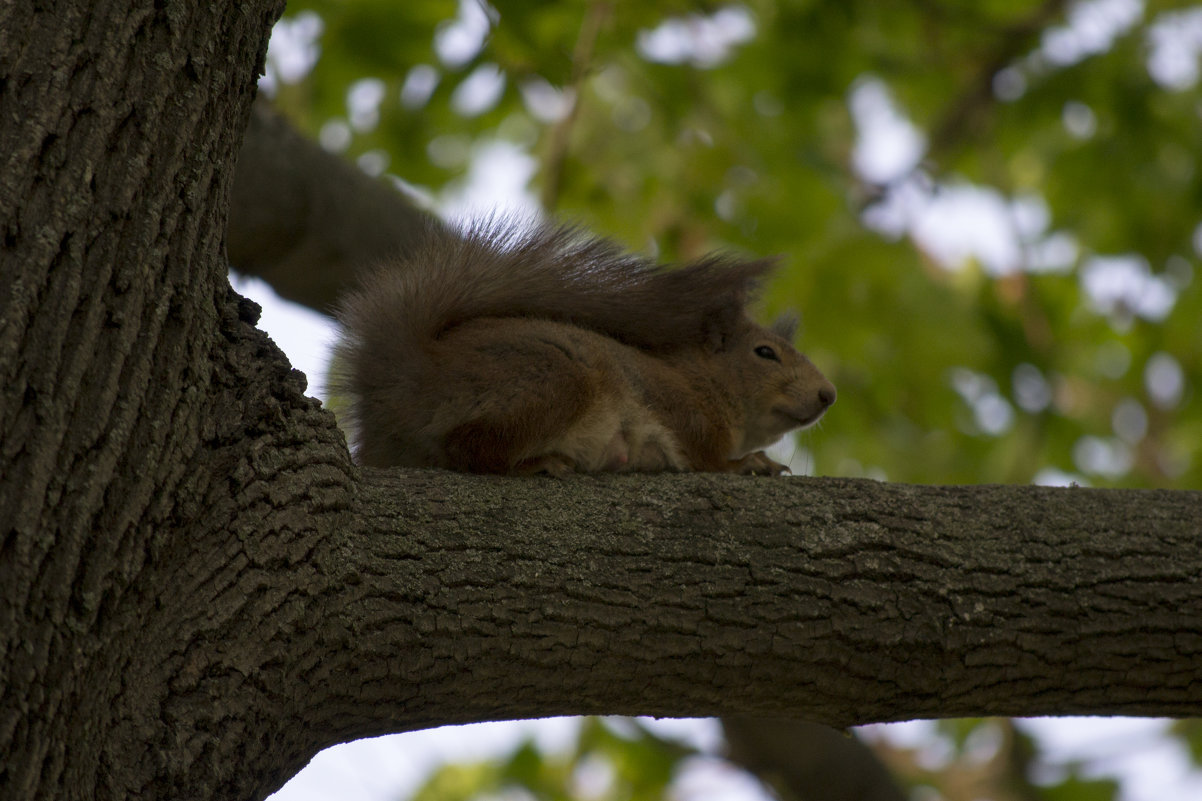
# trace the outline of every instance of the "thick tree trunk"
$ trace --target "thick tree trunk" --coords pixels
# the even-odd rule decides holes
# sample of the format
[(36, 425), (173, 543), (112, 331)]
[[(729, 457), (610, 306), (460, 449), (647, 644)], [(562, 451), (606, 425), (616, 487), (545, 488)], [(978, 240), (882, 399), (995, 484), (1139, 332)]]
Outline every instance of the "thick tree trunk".
[[(210, 789), (235, 772), (243, 788), (271, 786), (297, 764), (270, 766), (272, 699), (283, 690), (258, 675), (235, 676), (223, 695), (191, 696), (178, 690), (196, 669), (264, 623), (273, 632), (305, 612), (303, 603), (280, 609), (277, 598), (298, 596), (292, 581), (278, 581), (349, 495), (348, 464), (341, 437), (316, 403), (303, 397), (303, 383), (253, 324), (257, 311), (231, 293), (221, 245), (233, 162), (271, 23), (283, 7), (281, 0), (223, 3), (128, 1), (0, 4), (0, 481), (0, 798), (215, 798)], [(272, 543), (286, 543), (269, 562), (247, 560)]]
[(451, 722), (583, 712), (797, 715), (837, 724), (922, 716), (997, 713), (1199, 714), (1202, 683), (1202, 495), (1018, 488), (920, 488), (860, 482), (689, 476), (506, 480), (425, 472), (355, 472), (332, 418), (303, 395), (303, 382), (253, 324), (256, 310), (229, 290), (221, 246), (232, 159), (277, 3), (122, 2), (0, 5), (0, 690), (0, 798), (256, 798), (275, 788), (320, 747), (352, 737)]

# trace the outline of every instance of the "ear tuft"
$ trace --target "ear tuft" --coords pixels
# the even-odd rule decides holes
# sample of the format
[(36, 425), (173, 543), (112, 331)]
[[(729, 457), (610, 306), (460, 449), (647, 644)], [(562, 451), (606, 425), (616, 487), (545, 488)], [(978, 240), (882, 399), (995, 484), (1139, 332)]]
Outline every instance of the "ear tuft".
[(799, 316), (797, 312), (792, 310), (779, 315), (769, 327), (771, 331), (789, 342), (793, 342), (797, 334), (800, 322)]

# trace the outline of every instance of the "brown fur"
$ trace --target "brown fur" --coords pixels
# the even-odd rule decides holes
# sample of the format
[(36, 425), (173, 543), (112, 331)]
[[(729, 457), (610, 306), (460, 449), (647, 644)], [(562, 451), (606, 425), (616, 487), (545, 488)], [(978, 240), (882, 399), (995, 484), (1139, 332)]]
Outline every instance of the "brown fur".
[(772, 331), (749, 320), (743, 306), (771, 264), (716, 256), (669, 270), (566, 227), (510, 227), (494, 221), (454, 236), (434, 226), (407, 256), (376, 271), (341, 307), (343, 334), (335, 357), (343, 372), (337, 388), (349, 397), (357, 459), (368, 466), (427, 466), (492, 473), (694, 470), (777, 473), (785, 469), (759, 451), (788, 431), (814, 423), (835, 399), (835, 388), (789, 343), (794, 323)]

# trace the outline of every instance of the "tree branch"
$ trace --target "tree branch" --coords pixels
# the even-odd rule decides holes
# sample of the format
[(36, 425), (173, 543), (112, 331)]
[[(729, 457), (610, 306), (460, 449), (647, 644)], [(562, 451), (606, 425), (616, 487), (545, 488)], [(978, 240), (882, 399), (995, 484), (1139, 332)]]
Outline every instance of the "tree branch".
[(890, 773), (868, 746), (852, 733), (805, 721), (764, 718), (726, 717), (722, 722), (732, 760), (770, 784), (783, 801), (906, 801), (906, 796), (894, 781)]
[(1202, 556), (1202, 493), (1003, 487), (926, 487), (831, 479), (761, 480), (699, 474), (554, 481), (484, 478), (436, 472), (365, 471), (359, 495), (362, 526), (331, 547), (322, 568), (345, 588), (330, 600), (321, 683), (298, 688), (331, 741), (446, 723), (584, 713), (634, 713), (664, 716), (743, 714), (805, 718), (838, 726), (925, 717), (1059, 714), (1196, 715), (1202, 713)]
[(327, 314), (360, 269), (401, 250), (432, 217), (391, 186), (367, 175), (297, 132), (262, 100), (255, 102), (239, 157), (230, 203), (227, 246), (230, 261), (238, 271), (266, 279), (281, 296)]
[(572, 57), (572, 70), (568, 90), (570, 94), (570, 106), (566, 115), (551, 129), (549, 146), (544, 160), (545, 170), (541, 199), (543, 208), (553, 212), (557, 206), (562, 189), (564, 169), (568, 154), (570, 135), (578, 117), (583, 98), (585, 80), (593, 67), (593, 52), (602, 28), (612, 12), (611, 4), (606, 0), (594, 0), (587, 7)]

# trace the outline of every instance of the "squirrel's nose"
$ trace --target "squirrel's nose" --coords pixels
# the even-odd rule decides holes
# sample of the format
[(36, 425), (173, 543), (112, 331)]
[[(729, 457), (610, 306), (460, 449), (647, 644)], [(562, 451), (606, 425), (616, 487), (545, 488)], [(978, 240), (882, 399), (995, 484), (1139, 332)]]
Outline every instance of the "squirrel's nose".
[(818, 390), (818, 398), (824, 407), (830, 407), (835, 401), (837, 396), (837, 392), (835, 388), (832, 384), (827, 384)]

